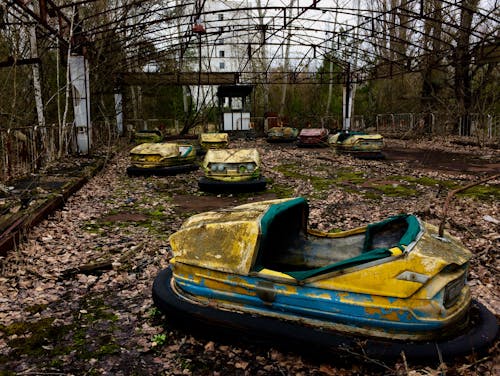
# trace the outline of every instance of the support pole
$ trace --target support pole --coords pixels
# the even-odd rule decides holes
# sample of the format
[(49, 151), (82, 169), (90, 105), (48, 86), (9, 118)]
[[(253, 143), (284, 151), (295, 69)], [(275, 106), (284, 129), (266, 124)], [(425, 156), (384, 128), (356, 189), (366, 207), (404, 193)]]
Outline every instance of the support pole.
[(74, 123), (76, 134), (78, 153), (86, 155), (89, 154), (91, 146), (91, 139), (90, 104), (89, 73), (86, 59), (81, 55), (72, 55), (69, 59), (71, 83), (73, 95), (74, 117)]
[(117, 132), (119, 136), (123, 136), (123, 108), (122, 99), (123, 99), (121, 91), (118, 92), (114, 94), (115, 103), (116, 125)]
[(347, 132), (350, 130), (350, 119), (352, 100), (351, 82), (350, 77), (350, 63), (348, 63), (346, 70), (346, 74), (345, 85), (343, 89), (343, 130)]

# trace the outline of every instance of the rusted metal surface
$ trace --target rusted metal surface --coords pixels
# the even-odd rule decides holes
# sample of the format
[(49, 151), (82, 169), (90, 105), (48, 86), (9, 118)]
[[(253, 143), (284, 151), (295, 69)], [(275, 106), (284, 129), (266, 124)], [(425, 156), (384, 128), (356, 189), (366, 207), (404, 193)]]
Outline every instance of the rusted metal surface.
[(236, 72), (209, 72), (211, 73), (203, 72), (199, 73), (195, 72), (182, 72), (178, 73), (123, 73), (118, 79), (119, 83), (123, 85), (149, 85), (153, 86), (164, 85), (218, 85), (237, 84), (239, 81), (239, 74)]
[(130, 151), (131, 163), (134, 166), (144, 168), (151, 168), (165, 166), (171, 166), (184, 164), (194, 162), (196, 155), (196, 150), (191, 144), (171, 143), (144, 143), (135, 147)]
[[(333, 235), (323, 234), (317, 240), (318, 231), (309, 232), (309, 236), (288, 242), (286, 238), (296, 236), (297, 224), (302, 222), (298, 209), (302, 202), (290, 200), (275, 200), (242, 205), (234, 208), (198, 214), (188, 219), (179, 230), (170, 237), (174, 257), (170, 263), (181, 295), (185, 290), (193, 300), (220, 309), (259, 314), (298, 322), (306, 317), (310, 325), (349, 333), (388, 338), (423, 340), (439, 338), (444, 331), (456, 331), (464, 321), (471, 301), (470, 290), (466, 284), (467, 266), (472, 254), (455, 238), (446, 233), (446, 241), (437, 237), (438, 227), (416, 220), (401, 223), (402, 239), (410, 232), (412, 237), (397, 245), (400, 240), (394, 240), (394, 245), (387, 245), (387, 251), (373, 258), (366, 258), (365, 233), (368, 238), (369, 227), (364, 227)], [(349, 258), (360, 256), (363, 260), (357, 264), (346, 263), (340, 268), (323, 268), (340, 261), (331, 254), (339, 251)], [(271, 260), (277, 254), (289, 259)], [(310, 273), (311, 268), (318, 268), (318, 274)], [(344, 321), (347, 314), (353, 323)], [(288, 233), (277, 231), (286, 228)], [(289, 261), (290, 257), (300, 262)]]
[(199, 137), (200, 147), (206, 151), (210, 149), (220, 149), (227, 148), (229, 141), (229, 137), (228, 133), (201, 133)]
[(202, 164), (206, 177), (212, 179), (223, 181), (241, 181), (255, 178), (260, 176), (261, 172), (260, 168), (261, 160), (257, 149), (251, 149), (212, 149), (208, 150)]
[(344, 135), (340, 132), (332, 135), (327, 139), (330, 146), (339, 151), (363, 154), (380, 153), (384, 147), (384, 139), (382, 135), (378, 134), (355, 134), (355, 133)]
[[(0, 225), (2, 232), (0, 236), (0, 256), (4, 256), (18, 244), (30, 229), (56, 210), (62, 207), (68, 198), (75, 193), (87, 182), (89, 178), (102, 169), (104, 163), (102, 159), (96, 159), (93, 164), (84, 168), (79, 170), (79, 176), (70, 175), (62, 186), (56, 186), (54, 190), (50, 192), (45, 192), (39, 197), (35, 194), (31, 193), (27, 200), (28, 202), (19, 207), (18, 202), (22, 197), (17, 198), (15, 194), (8, 198), (15, 202), (17, 212), (3, 215), (2, 222)], [(20, 194), (26, 194), (24, 189)], [(59, 181), (65, 178), (58, 177)], [(40, 181), (36, 183), (40, 185)]]

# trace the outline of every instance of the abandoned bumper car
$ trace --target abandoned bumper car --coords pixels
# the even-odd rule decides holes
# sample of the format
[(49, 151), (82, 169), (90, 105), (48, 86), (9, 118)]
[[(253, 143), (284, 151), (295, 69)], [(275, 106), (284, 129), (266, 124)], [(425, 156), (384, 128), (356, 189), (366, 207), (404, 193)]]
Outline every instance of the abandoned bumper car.
[(289, 142), (293, 142), (297, 139), (299, 132), (297, 128), (282, 126), (276, 126), (268, 129), (266, 140), (271, 143)]
[(462, 247), (458, 240), (445, 233), (445, 237), (438, 237), (435, 226), (424, 223), (412, 215), (401, 215), (364, 227), (337, 233), (328, 233), (307, 229), (308, 204), (302, 197), (251, 203), (228, 209), (203, 213), (190, 217), (170, 239), (173, 255), (168, 268), (161, 271), (154, 281), (153, 296), (155, 304), (175, 322), (217, 328), (217, 333), (250, 333), (274, 342), (297, 343), (299, 348), (339, 353), (339, 349), (376, 358), (398, 358), (403, 350), (407, 359), (433, 360), (450, 358), (487, 349), (497, 336), (496, 317), (482, 305), (472, 299), (466, 280), (471, 253)]
[(199, 137), (199, 141), (201, 149), (204, 153), (210, 149), (223, 149), (228, 147), (229, 139), (228, 133), (201, 133)]
[(219, 149), (221, 150), (209, 149), (206, 154), (202, 166), (206, 176), (200, 178), (198, 183), (200, 190), (207, 192), (251, 192), (264, 190), (266, 186), (266, 182), (265, 178), (261, 176), (260, 163), (260, 157), (257, 149)]
[(131, 165), (127, 169), (127, 174), (132, 176), (141, 175), (173, 175), (194, 170), (198, 168), (195, 162), (196, 152), (193, 146), (189, 144), (169, 143), (144, 143), (135, 147), (130, 151)]
[(132, 138), (133, 142), (137, 145), (144, 143), (153, 143), (160, 142), (162, 141), (164, 136), (160, 130), (139, 130), (134, 132), (133, 131)]
[(302, 147), (324, 147), (328, 146), (328, 137), (329, 133), (328, 129), (324, 128), (305, 128), (300, 131), (297, 140), (297, 146)]
[(372, 158), (376, 159), (385, 157), (382, 152), (384, 147), (384, 139), (382, 135), (378, 134), (367, 134), (363, 132), (353, 132), (341, 131), (329, 136), (328, 141), (329, 145), (333, 147), (336, 152), (342, 153), (346, 153), (363, 158)]

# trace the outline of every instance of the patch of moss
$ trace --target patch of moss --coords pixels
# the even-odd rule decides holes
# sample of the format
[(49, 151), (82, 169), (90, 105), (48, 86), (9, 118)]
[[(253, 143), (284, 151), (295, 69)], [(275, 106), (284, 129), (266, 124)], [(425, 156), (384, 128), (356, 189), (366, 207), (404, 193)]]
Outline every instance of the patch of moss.
[(457, 196), (469, 197), (477, 200), (484, 201), (496, 201), (500, 200), (500, 185), (488, 185), (479, 185), (471, 187), (464, 191), (457, 193)]
[(367, 192), (363, 192), (363, 196), (368, 199), (377, 201), (381, 199), (381, 194), (370, 191), (365, 191)]
[(164, 219), (165, 217), (164, 211), (161, 209), (157, 209), (155, 210), (154, 210), (147, 212), (147, 215), (151, 217), (155, 217), (160, 219)]
[(334, 182), (330, 179), (313, 176), (310, 176), (310, 181), (315, 191), (322, 191), (330, 189), (333, 183)]
[(91, 353), (91, 357), (94, 357), (99, 358), (104, 356), (118, 353), (121, 351), (121, 347), (118, 344), (114, 343), (106, 343), (98, 347), (98, 348), (92, 355)]
[(47, 308), (47, 304), (36, 304), (26, 308), (25, 310), (30, 313), (35, 314), (41, 312)]
[[(114, 322), (118, 320), (118, 316), (114, 313), (113, 313), (112, 309), (105, 305), (103, 297), (94, 297), (82, 303), (82, 309), (79, 313), (79, 316), (89, 323), (95, 322), (99, 320), (104, 320)], [(83, 314), (82, 310), (85, 311)]]
[(392, 197), (399, 197), (418, 196), (418, 191), (414, 188), (398, 184), (385, 184), (381, 185), (375, 185), (371, 187), (383, 193), (384, 195)]
[(103, 356), (120, 352), (120, 347), (115, 341), (112, 335), (115, 328), (115, 323), (119, 317), (114, 313), (112, 308), (106, 305), (103, 298), (99, 296), (97, 297), (92, 297), (82, 302), (78, 311), (74, 313), (76, 324), (72, 328), (71, 345), (66, 347), (66, 352), (75, 351), (76, 355), (81, 359), (101, 358)]
[(441, 180), (425, 176), (421, 177), (406, 176), (396, 175), (386, 177), (389, 180), (393, 180), (417, 184), (430, 187), (441, 186), (450, 189), (456, 188), (457, 186), (456, 182), (449, 180)]
[(288, 198), (293, 197), (294, 193), (294, 189), (291, 187), (284, 185), (275, 183), (270, 186), (267, 190), (268, 193), (274, 193), (277, 197), (278, 198)]
[(11, 355), (18, 356), (23, 354), (41, 357), (52, 351), (51, 348), (56, 348), (57, 344), (61, 342), (70, 329), (69, 326), (61, 326), (53, 325), (55, 318), (46, 318), (33, 322), (17, 322), (5, 327), (5, 333), (11, 336), (16, 336), (15, 338), (8, 341), (8, 345), (13, 349)]
[(343, 184), (347, 183), (354, 184), (361, 184), (365, 182), (366, 178), (363, 172), (355, 171), (351, 169), (341, 168), (342, 169), (335, 170), (332, 175), (332, 178), (335, 184)]
[(103, 227), (102, 223), (98, 223), (94, 221), (90, 222), (87, 222), (82, 225), (82, 229), (87, 232), (97, 234), (102, 234), (106, 231), (105, 230)]
[[(169, 233), (169, 229), (166, 221), (155, 220), (151, 220), (149, 221), (144, 221), (137, 223), (133, 224), (136, 225), (136, 226), (146, 228), (150, 233), (155, 235), (155, 236), (160, 238), (165, 237)], [(196, 213), (187, 213), (190, 214), (186, 216), (186, 218), (190, 217), (192, 215)]]
[[(389, 180), (393, 180), (421, 185), (430, 187), (439, 186), (445, 188), (445, 191), (449, 191), (460, 188), (462, 186), (455, 181), (451, 180), (443, 180), (427, 177), (418, 177), (394, 175), (387, 178)], [(500, 198), (500, 185), (484, 184), (482, 185), (478, 185), (470, 188), (465, 191), (457, 193), (457, 196), (469, 197), (478, 200), (482, 200), (486, 201), (497, 200)]]
[[(304, 180), (308, 182), (309, 180), (315, 191), (323, 191), (329, 189), (334, 182), (331, 178), (326, 178), (304, 173), (299, 171), (300, 167), (292, 164), (285, 164), (285, 165), (276, 166), (275, 170), (280, 172), (286, 177)], [(289, 189), (293, 195), (293, 188), (289, 188)], [(285, 197), (290, 197), (289, 195)]]

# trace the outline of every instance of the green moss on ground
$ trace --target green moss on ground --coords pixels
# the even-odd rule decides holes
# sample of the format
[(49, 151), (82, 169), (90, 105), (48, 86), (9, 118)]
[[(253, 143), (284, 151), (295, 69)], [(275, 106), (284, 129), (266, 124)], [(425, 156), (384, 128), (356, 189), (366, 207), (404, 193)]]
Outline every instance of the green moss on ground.
[(470, 188), (457, 194), (459, 196), (469, 197), (481, 201), (496, 201), (500, 200), (500, 185), (490, 185), (484, 184), (482, 185), (478, 185)]
[(94, 358), (98, 359), (111, 354), (119, 353), (122, 349), (113, 336), (118, 316), (114, 313), (112, 308), (106, 305), (102, 297), (94, 297), (81, 302), (80, 308), (73, 312), (73, 319), (71, 324), (57, 324), (55, 318), (49, 317), (34, 321), (16, 322), (8, 326), (0, 325), (0, 329), (7, 337), (7, 344), (12, 350), (8, 356), (9, 360), (15, 357), (29, 357), (44, 359), (45, 363), (55, 367), (64, 365), (60, 357), (71, 353), (77, 358), (83, 360)]

